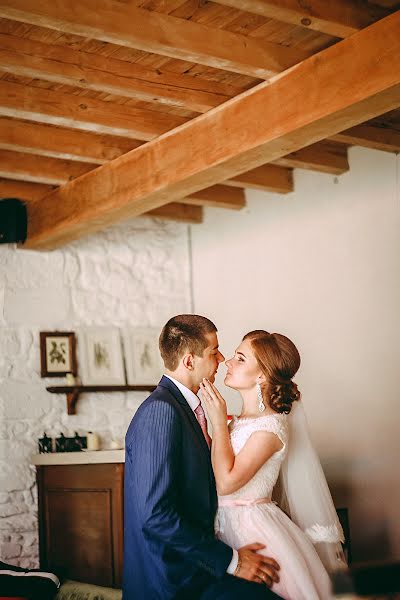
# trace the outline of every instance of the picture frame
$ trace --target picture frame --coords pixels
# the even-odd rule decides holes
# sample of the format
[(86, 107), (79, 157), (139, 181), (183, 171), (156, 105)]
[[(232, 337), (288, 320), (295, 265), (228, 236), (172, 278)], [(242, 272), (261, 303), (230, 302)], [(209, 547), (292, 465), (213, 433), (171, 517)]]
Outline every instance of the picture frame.
[(75, 376), (77, 375), (76, 342), (75, 332), (49, 331), (42, 331), (40, 334), (40, 348), (41, 370), (41, 377), (64, 377), (69, 373)]
[(123, 343), (126, 372), (128, 385), (156, 385), (163, 374), (164, 368), (159, 351), (158, 341), (160, 333), (160, 328), (150, 327), (146, 328), (133, 328), (125, 329), (123, 333)]
[(80, 351), (79, 353), (81, 365), (81, 379), (83, 385), (125, 385), (125, 374), (120, 333), (117, 327), (89, 327), (79, 331)]

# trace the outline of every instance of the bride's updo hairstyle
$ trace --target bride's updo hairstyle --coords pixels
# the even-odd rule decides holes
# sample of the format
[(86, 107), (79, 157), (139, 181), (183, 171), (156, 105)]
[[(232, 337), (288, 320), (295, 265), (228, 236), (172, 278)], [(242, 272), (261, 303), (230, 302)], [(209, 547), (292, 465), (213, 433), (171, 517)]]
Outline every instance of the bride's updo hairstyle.
[(244, 336), (243, 340), (249, 340), (260, 368), (267, 380), (261, 387), (264, 398), (272, 409), (278, 413), (284, 413), (289, 414), (291, 410), (293, 402), (300, 399), (300, 393), (296, 384), (292, 380), (299, 368), (300, 364), (300, 356), (296, 347), (290, 339), (283, 335), (276, 333), (269, 333), (263, 330), (256, 330), (248, 333)]

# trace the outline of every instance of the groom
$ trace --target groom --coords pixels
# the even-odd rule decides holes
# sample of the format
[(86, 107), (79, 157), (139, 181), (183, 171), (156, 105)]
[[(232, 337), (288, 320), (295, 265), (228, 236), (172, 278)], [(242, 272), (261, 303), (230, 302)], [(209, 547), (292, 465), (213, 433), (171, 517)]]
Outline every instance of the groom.
[(257, 553), (263, 546), (255, 543), (235, 551), (214, 536), (214, 521), (217, 505), (216, 488), (210, 460), (209, 440), (204, 412), (196, 395), (203, 377), (213, 382), (219, 365), (225, 359), (219, 350), (215, 325), (205, 317), (194, 315), (179, 315), (169, 320), (162, 330), (159, 342), (160, 350), (165, 366), (165, 373), (156, 389), (140, 407), (131, 421), (126, 437), (125, 483), (124, 568), (123, 600), (240, 600), (279, 598), (267, 588), (278, 579), (276, 562)]

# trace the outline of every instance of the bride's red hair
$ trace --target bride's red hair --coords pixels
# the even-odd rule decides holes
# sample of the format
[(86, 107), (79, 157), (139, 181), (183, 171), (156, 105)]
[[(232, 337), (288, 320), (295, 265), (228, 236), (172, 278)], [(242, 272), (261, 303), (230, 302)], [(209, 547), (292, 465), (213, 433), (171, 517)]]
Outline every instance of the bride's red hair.
[(292, 341), (284, 335), (276, 333), (269, 333), (263, 330), (257, 330), (247, 333), (242, 340), (249, 340), (260, 368), (267, 379), (265, 386), (261, 386), (264, 398), (272, 409), (278, 413), (290, 413), (293, 402), (300, 399), (300, 393), (296, 383), (292, 379), (300, 367), (301, 360), (298, 350)]

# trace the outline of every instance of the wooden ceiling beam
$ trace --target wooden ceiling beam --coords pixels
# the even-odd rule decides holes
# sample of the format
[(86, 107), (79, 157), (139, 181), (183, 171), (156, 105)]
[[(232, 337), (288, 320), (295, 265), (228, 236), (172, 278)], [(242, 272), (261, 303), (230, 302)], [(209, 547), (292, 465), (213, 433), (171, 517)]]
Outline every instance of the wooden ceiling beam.
[(0, 178), (0, 198), (18, 198), (25, 201), (32, 201), (39, 200), (54, 189), (53, 187), (49, 185), (29, 182), (9, 179)]
[(335, 175), (339, 175), (349, 170), (349, 166), (347, 152), (347, 146), (339, 143), (323, 141), (301, 149), (283, 157), (273, 163), (285, 167), (306, 169)]
[(99, 133), (126, 137), (137, 140), (150, 140), (186, 122), (186, 118), (157, 111), (134, 108), (129, 106), (77, 96), (39, 88), (1, 81), (0, 90), (0, 115), (14, 118), (22, 119)]
[[(96, 165), (36, 156), (28, 154), (4, 150), (0, 150), (0, 176), (4, 181), (17, 179), (21, 192), (32, 189), (35, 193), (35, 199), (41, 194), (40, 198), (53, 189), (52, 187), (64, 184), (96, 167)], [(243, 189), (235, 189), (222, 185), (216, 185), (195, 193), (178, 201), (182, 204), (196, 206), (208, 206), (239, 210), (245, 206), (245, 197)], [(198, 213), (189, 211), (187, 215), (192, 214), (194, 219), (198, 219)], [(168, 213), (172, 215), (172, 207)], [(32, 184), (38, 184), (37, 188)]]
[[(4, 149), (35, 154), (69, 160), (74, 160), (100, 165), (140, 146), (141, 142), (123, 138), (118, 138), (62, 128), (31, 122), (14, 120), (0, 117), (0, 149)], [(277, 165), (290, 168), (303, 168), (338, 175), (348, 170), (347, 146), (339, 143), (324, 141), (305, 148), (275, 161)], [(289, 178), (280, 178), (280, 182), (276, 188), (271, 181), (263, 188), (268, 190), (281, 191), (283, 186), (283, 193), (291, 191)], [(236, 183), (237, 187), (246, 187), (245, 184)], [(251, 181), (247, 187), (252, 187)], [(400, 138), (398, 144), (400, 146)]]
[(231, 178), (224, 182), (226, 185), (235, 187), (257, 189), (270, 192), (281, 193), (288, 193), (293, 191), (293, 175), (292, 170), (284, 167), (274, 165), (266, 164), (240, 174)]
[(56, 127), (44, 124), (0, 117), (0, 149), (10, 150), (68, 160), (73, 160), (95, 164), (102, 164), (140, 146), (142, 142), (125, 138), (119, 138), (87, 132)]
[(362, 124), (336, 134), (330, 138), (338, 142), (342, 142), (347, 144), (360, 146), (373, 149), (391, 152), (400, 152), (400, 131), (369, 124)]
[[(0, 149), (11, 150), (70, 160), (74, 160), (96, 164), (103, 164), (139, 146), (141, 142), (127, 139), (101, 135), (55, 127), (43, 124), (0, 118)], [(324, 141), (300, 150), (278, 160), (275, 164), (290, 168), (302, 168), (334, 174), (340, 174), (348, 170), (347, 147), (343, 144)], [(284, 184), (283, 192), (292, 191), (288, 184)], [(268, 184), (265, 189), (274, 189), (274, 185)], [(277, 192), (282, 188), (282, 183), (278, 184)], [(236, 184), (240, 187), (247, 187), (244, 185)]]
[(183, 198), (180, 202), (187, 204), (199, 206), (215, 207), (228, 209), (239, 210), (245, 207), (246, 203), (244, 189), (234, 188), (224, 185), (215, 185), (194, 193), (187, 197)]
[(63, 184), (90, 171), (97, 166), (92, 164), (63, 160), (4, 150), (0, 150), (0, 177), (53, 185), (58, 185)]
[(79, 4), (68, 2), (55, 2), (51, 0), (2, 0), (0, 7), (0, 17), (16, 20), (57, 30), (166, 56), (265, 79), (272, 75), (283, 71), (304, 59), (311, 54), (300, 49), (287, 47), (225, 30), (213, 28), (187, 20), (136, 7), (131, 3), (125, 3), (114, 0), (103, 0), (100, 11), (97, 0), (81, 0)]
[[(0, 179), (0, 199), (11, 198), (18, 198), (27, 202), (38, 201), (55, 188), (49, 185), (30, 182), (6, 179)], [(155, 217), (179, 222), (190, 223), (201, 223), (203, 219), (203, 211), (201, 207), (195, 206), (191, 206), (181, 203), (171, 203), (159, 207), (141, 215), (138, 217)]]
[(195, 224), (201, 223), (203, 220), (203, 208), (200, 206), (192, 206), (178, 202), (173, 202), (151, 210), (138, 216), (149, 217), (156, 217), (168, 220), (181, 222)]
[(20, 76), (40, 79), (129, 98), (150, 102), (156, 101), (164, 104), (179, 106), (197, 112), (204, 112), (222, 103), (242, 91), (229, 85), (203, 79), (184, 74), (164, 73), (146, 68), (137, 63), (132, 63), (86, 52), (74, 50), (65, 46), (48, 44), (6, 34), (0, 32), (0, 69)]
[(368, 26), (377, 20), (387, 15), (389, 11), (376, 6), (374, 7), (366, 3), (362, 3), (357, 0), (336, 0), (328, 2), (324, 0), (308, 0), (304, 3), (297, 0), (212, 0), (216, 3), (231, 7), (294, 25), (301, 26), (340, 38), (345, 38)]
[(59, 188), (48, 195), (29, 212), (28, 239), (25, 247), (49, 249), (105, 227), (110, 224), (143, 213), (270, 162), (400, 106), (400, 12), (397, 12), (354, 35), (328, 48), (268, 82), (263, 83), (177, 129), (130, 152)]

